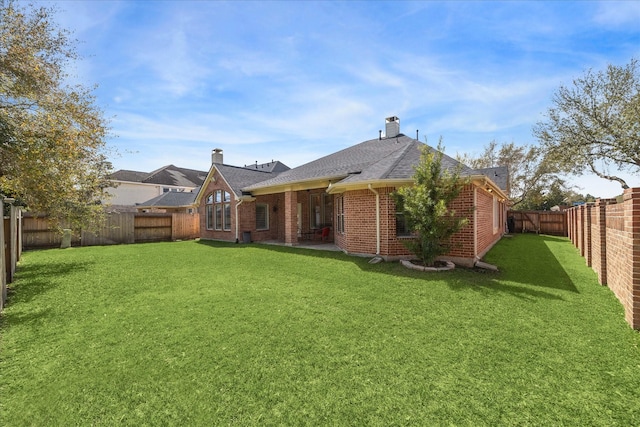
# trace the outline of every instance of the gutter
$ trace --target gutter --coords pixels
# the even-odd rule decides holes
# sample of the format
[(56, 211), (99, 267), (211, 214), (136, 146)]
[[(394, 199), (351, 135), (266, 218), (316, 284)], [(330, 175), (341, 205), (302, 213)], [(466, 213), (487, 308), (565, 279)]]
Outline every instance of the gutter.
[(376, 198), (376, 255), (380, 255), (381, 238), (380, 231), (380, 196), (378, 191), (374, 190), (370, 184), (368, 184), (368, 189), (375, 194)]
[(244, 201), (244, 199), (241, 199), (236, 203), (235, 208), (235, 225), (236, 243), (240, 242), (239, 241), (239, 223), (238, 208)]
[(235, 225), (236, 243), (239, 243), (239, 224), (238, 207), (245, 201), (255, 201), (256, 199), (255, 197), (251, 196), (240, 196), (235, 206)]

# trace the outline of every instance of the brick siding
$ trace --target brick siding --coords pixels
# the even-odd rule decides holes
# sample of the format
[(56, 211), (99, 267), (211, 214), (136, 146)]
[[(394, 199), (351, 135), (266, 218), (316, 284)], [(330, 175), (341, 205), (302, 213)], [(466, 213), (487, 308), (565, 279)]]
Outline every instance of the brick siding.
[(596, 273), (601, 284), (609, 287), (624, 307), (626, 321), (635, 329), (640, 329), (640, 188), (631, 188), (624, 191), (622, 203), (616, 203), (615, 199), (599, 199), (593, 204), (576, 207), (567, 211), (570, 239)]
[[(200, 238), (231, 241), (236, 241), (236, 207), (240, 219), (237, 238), (242, 241), (244, 232), (250, 232), (252, 241), (277, 241), (292, 245), (300, 244), (302, 239), (314, 236), (310, 226), (310, 197), (315, 194), (325, 194), (325, 188), (320, 188), (258, 196), (253, 200), (245, 200), (238, 205), (234, 194), (216, 171), (213, 180), (208, 183), (198, 210), (202, 219), (200, 229)], [(494, 228), (494, 195), (472, 184), (467, 184), (451, 207), (460, 213), (468, 215), (469, 223), (452, 237), (453, 248), (447, 257), (472, 264), (497, 242), (505, 231), (504, 224), (505, 206), (500, 202), (498, 228)], [(324, 195), (332, 198), (333, 212), (329, 215), (333, 222), (329, 239), (346, 252), (353, 254), (376, 255), (376, 194), (368, 189), (350, 191), (337, 195)], [(386, 187), (373, 189), (379, 194), (380, 210), (380, 249), (379, 254), (389, 259), (411, 257), (410, 253), (402, 242), (406, 238), (396, 236), (396, 213), (395, 202), (391, 194), (396, 188)], [(206, 229), (206, 196), (219, 189), (232, 193), (231, 208), (231, 229), (227, 231)], [(256, 203), (266, 203), (269, 207), (269, 230), (256, 230)], [(336, 197), (344, 197), (344, 231), (336, 232), (335, 222), (337, 211)], [(298, 203), (301, 209), (300, 226), (301, 236), (298, 232)]]
[[(452, 237), (453, 248), (446, 257), (466, 260), (471, 264), (485, 253), (501, 238), (505, 230), (504, 220), (506, 207), (501, 201), (497, 212), (500, 216), (497, 222), (499, 226), (494, 230), (493, 205), (494, 195), (473, 185), (465, 186), (459, 197), (452, 203), (451, 208), (462, 214), (468, 214), (469, 223)], [(361, 254), (376, 254), (375, 192), (368, 190), (347, 191), (343, 194), (345, 210), (345, 230), (343, 234), (337, 232), (335, 243), (348, 253)], [(391, 194), (396, 188), (376, 188), (380, 198), (380, 255), (391, 258), (412, 256), (403, 243), (404, 237), (396, 237), (396, 212), (395, 203)]]

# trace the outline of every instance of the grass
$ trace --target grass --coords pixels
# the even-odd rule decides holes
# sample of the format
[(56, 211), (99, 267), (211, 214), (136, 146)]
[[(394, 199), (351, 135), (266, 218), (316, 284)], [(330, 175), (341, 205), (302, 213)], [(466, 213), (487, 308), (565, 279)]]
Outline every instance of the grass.
[(408, 271), (396, 263), (368, 264), (367, 260), (341, 254), (279, 247), (201, 242), (183, 242), (25, 252), (0, 323), (0, 424), (4, 426), (51, 425), (573, 425), (640, 425), (640, 336), (625, 323), (621, 305), (607, 288), (599, 286), (594, 275), (567, 240), (546, 236), (520, 235), (500, 242), (485, 259), (501, 267), (501, 273), (483, 273), (465, 270), (433, 274)]

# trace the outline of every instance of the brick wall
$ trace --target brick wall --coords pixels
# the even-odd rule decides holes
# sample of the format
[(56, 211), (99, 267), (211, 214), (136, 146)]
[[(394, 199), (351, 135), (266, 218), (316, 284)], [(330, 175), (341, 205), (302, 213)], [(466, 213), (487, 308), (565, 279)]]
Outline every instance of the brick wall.
[[(285, 195), (281, 193), (261, 196), (252, 201), (246, 200), (239, 204), (233, 193), (216, 171), (213, 180), (207, 184), (206, 191), (198, 208), (200, 215), (200, 237), (206, 239), (236, 241), (236, 206), (239, 219), (237, 239), (243, 241), (243, 232), (251, 232), (251, 241), (258, 241), (277, 240), (284, 241), (285, 235)], [(210, 230), (206, 228), (206, 201), (207, 195), (217, 190), (223, 190), (231, 193), (231, 230)], [(265, 230), (256, 230), (256, 203), (268, 204), (269, 212), (269, 228)], [(294, 202), (294, 217), (296, 207)]]
[(572, 208), (568, 212), (569, 235), (573, 243), (598, 275), (600, 283), (609, 287), (624, 307), (626, 321), (635, 329), (640, 329), (640, 188), (632, 188), (624, 191), (622, 203), (616, 203), (614, 199), (599, 199), (592, 205)]
[[(452, 204), (451, 208), (462, 214), (467, 214), (470, 223), (452, 237), (453, 249), (447, 256), (461, 261), (465, 260), (472, 264), (477, 256), (481, 256), (499, 240), (505, 230), (505, 204), (500, 202), (498, 212), (499, 217), (497, 221), (498, 227), (494, 229), (494, 216), (493, 195), (469, 183), (463, 190), (460, 195)], [(345, 211), (345, 232), (335, 234), (335, 244), (347, 252), (357, 254), (376, 254), (376, 195), (372, 190), (365, 190), (348, 191), (343, 194)], [(390, 258), (407, 257), (411, 255), (403, 243), (404, 237), (396, 237), (396, 213), (395, 202), (391, 194), (396, 188), (374, 188), (379, 195), (380, 203), (380, 254)]]
[[(235, 241), (236, 237), (235, 228), (235, 207), (236, 203), (235, 196), (232, 190), (227, 186), (225, 182), (216, 170), (211, 181), (207, 184), (206, 191), (197, 209), (201, 219), (200, 224), (200, 237), (206, 239)], [(206, 209), (205, 205), (207, 196), (216, 190), (223, 190), (229, 192), (231, 195), (231, 229), (226, 231), (218, 230), (207, 230)], [(240, 234), (239, 238), (242, 239), (242, 235)], [(243, 230), (239, 230), (241, 234)]]

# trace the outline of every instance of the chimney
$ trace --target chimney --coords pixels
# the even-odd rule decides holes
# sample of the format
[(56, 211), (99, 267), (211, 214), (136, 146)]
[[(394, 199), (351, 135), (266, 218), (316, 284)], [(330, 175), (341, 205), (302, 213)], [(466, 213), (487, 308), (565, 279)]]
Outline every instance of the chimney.
[(400, 122), (398, 117), (394, 116), (385, 119), (385, 138), (395, 137), (400, 134)]
[(212, 152), (211, 156), (211, 160), (213, 164), (223, 164), (223, 150), (219, 148), (215, 148)]

